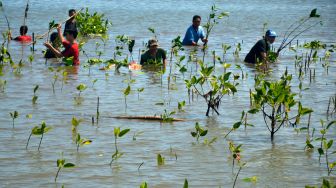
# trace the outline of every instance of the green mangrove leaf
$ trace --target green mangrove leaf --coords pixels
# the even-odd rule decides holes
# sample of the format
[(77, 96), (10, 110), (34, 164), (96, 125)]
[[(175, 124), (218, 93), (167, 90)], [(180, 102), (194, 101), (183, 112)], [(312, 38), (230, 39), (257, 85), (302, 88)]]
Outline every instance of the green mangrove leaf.
[(320, 155), (323, 155), (324, 154), (324, 150), (322, 148), (318, 148), (318, 151)]
[(249, 109), (248, 113), (253, 114), (255, 114), (259, 112), (259, 109), (255, 108), (250, 110)]
[(236, 122), (235, 124), (234, 122), (233, 129), (237, 129), (241, 126), (242, 122)]
[(186, 178), (184, 182), (183, 188), (188, 188), (188, 182)]
[(320, 17), (319, 13), (318, 15), (317, 13), (317, 9), (316, 8), (312, 10), (309, 17), (312, 17), (310, 18), (315, 17)]
[(118, 136), (121, 137), (128, 133), (130, 130), (131, 129), (125, 129), (121, 131)]
[(64, 163), (64, 168), (70, 168), (75, 167), (75, 164), (71, 163), (66, 163), (65, 165)]
[(203, 130), (201, 131), (200, 132), (200, 136), (202, 136), (202, 137), (206, 135), (207, 135), (208, 131), (209, 130)]
[(157, 162), (158, 166), (164, 165), (165, 161), (165, 158), (160, 154), (158, 154), (157, 157)]
[(140, 186), (140, 188), (147, 188), (147, 186), (148, 186), (146, 182), (143, 182)]

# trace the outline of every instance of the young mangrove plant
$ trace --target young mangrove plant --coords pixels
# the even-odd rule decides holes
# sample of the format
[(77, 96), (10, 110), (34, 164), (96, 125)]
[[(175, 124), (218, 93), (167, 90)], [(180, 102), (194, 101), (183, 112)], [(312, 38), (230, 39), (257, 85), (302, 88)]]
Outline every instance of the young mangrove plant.
[[(332, 155), (336, 154), (336, 150), (332, 151), (329, 150), (332, 150), (334, 139), (330, 138), (328, 138), (328, 134), (330, 130), (333, 125), (336, 125), (336, 121), (335, 120), (330, 122), (326, 125), (326, 123), (322, 120), (320, 120), (321, 126), (320, 132), (320, 136), (316, 137), (315, 138), (313, 133), (310, 140), (309, 136), (306, 141), (306, 145), (305, 149), (308, 150), (314, 150), (316, 147), (319, 154), (319, 161), (321, 165), (321, 157), (324, 156), (325, 158), (326, 167), (327, 171), (327, 175), (330, 176), (333, 170), (335, 169), (336, 165), (336, 161), (331, 161), (330, 155)], [(317, 146), (314, 146), (312, 142), (314, 141), (318, 141)]]
[(87, 139), (83, 138), (80, 137), (82, 136), (78, 133), (77, 132), (76, 140), (77, 152), (79, 151), (79, 147), (84, 145), (88, 145), (92, 143), (92, 140)]
[(127, 97), (130, 93), (131, 92), (131, 88), (129, 84), (123, 91), (124, 98), (125, 104), (125, 111), (127, 108)]
[(157, 154), (157, 165), (160, 166), (164, 165), (165, 163), (165, 159), (161, 154)]
[(199, 138), (202, 137), (206, 136), (208, 132), (209, 131), (205, 129), (200, 126), (198, 122), (196, 122), (195, 125), (195, 131), (192, 131), (191, 133), (192, 137), (196, 138), (196, 142), (199, 143)]
[(36, 93), (39, 88), (39, 85), (36, 85), (33, 90), (33, 94), (32, 101), (33, 105), (34, 103), (35, 105), (38, 98), (38, 95), (37, 97)]
[[(207, 17), (207, 21), (205, 25), (202, 27), (204, 27), (206, 31), (206, 35), (205, 38), (208, 39), (209, 39), (210, 34), (215, 25), (219, 24), (219, 21), (225, 17), (228, 17), (229, 15), (229, 13), (227, 12), (219, 12), (220, 10), (215, 4), (211, 6), (211, 10), (209, 16)], [(204, 45), (205, 46), (207, 45), (207, 41)], [(204, 59), (203, 60), (204, 62)]]
[(183, 107), (184, 108), (186, 104), (186, 102), (184, 101), (180, 101), (182, 102), (178, 102), (178, 110), (182, 112), (184, 111)]
[(320, 17), (319, 13), (318, 15), (317, 13), (317, 9), (313, 9), (310, 13), (308, 17), (305, 17), (297, 21), (290, 25), (286, 32), (285, 31), (284, 37), (277, 51), (277, 53), (279, 53), (284, 49), (290, 44), (291, 44), (293, 40), (294, 40), (303, 33), (309, 30), (318, 24), (322, 24), (322, 20), (321, 22), (320, 20), (311, 24), (309, 24), (309, 21)]
[[(294, 97), (296, 95), (292, 92), (290, 83), (293, 75), (288, 75), (287, 69), (282, 76), (279, 81), (268, 81), (263, 79), (262, 76), (256, 76), (255, 81), (255, 91), (251, 93), (254, 108), (250, 112), (256, 113), (261, 110), (266, 125), (271, 134), (271, 140), (273, 140), (275, 134), (285, 123), (289, 123), (293, 125), (298, 125), (300, 122), (300, 117), (308, 114), (314, 112), (311, 109), (302, 107), (301, 103), (296, 101)], [(298, 114), (292, 117), (289, 117), (289, 113), (292, 108), (297, 105), (298, 103)], [(294, 124), (289, 121), (292, 120), (295, 119)]]
[[(5, 92), (5, 88), (7, 84), (7, 80), (4, 80), (0, 79), (0, 90), (1, 88), (0, 92), (4, 93)], [(1, 76), (1, 72), (0, 74)]]
[(141, 94), (144, 90), (143, 86), (142, 88), (138, 88), (137, 90), (138, 94), (138, 101), (140, 98), (140, 92)]
[(247, 120), (247, 115), (249, 113), (254, 114), (252, 113), (256, 113), (257, 110), (253, 109), (251, 110), (249, 110), (247, 114), (244, 110), (241, 115), (240, 121), (234, 123), (231, 129), (230, 130), (224, 137), (225, 138), (233, 131), (238, 129), (241, 125), (244, 125), (246, 130), (247, 126), (253, 127), (254, 125), (248, 123)]
[(88, 8), (86, 8), (85, 12), (80, 12), (76, 17), (76, 22), (79, 32), (80, 35), (85, 36), (99, 36), (106, 35), (108, 30), (108, 26), (113, 25), (106, 19), (104, 14), (102, 14), (95, 12), (92, 14), (90, 14)]
[(79, 124), (83, 121), (80, 119), (75, 118), (77, 117), (73, 117), (71, 121), (72, 129), (71, 127), (73, 137), (75, 141), (77, 138), (78, 128)]
[(110, 161), (110, 166), (112, 165), (113, 161), (114, 161), (120, 158), (123, 154), (124, 153), (119, 152), (118, 145), (117, 143), (118, 139), (122, 137), (127, 134), (130, 130), (131, 129), (127, 129), (121, 130), (120, 127), (115, 127), (114, 129), (115, 147), (115, 152), (112, 156), (111, 163)]
[(226, 73), (218, 76), (213, 74), (214, 70), (213, 66), (208, 67), (202, 63), (200, 63), (201, 68), (199, 77), (194, 76), (189, 80), (185, 80), (186, 86), (189, 91), (191, 87), (195, 89), (196, 93), (204, 98), (207, 104), (206, 116), (208, 116), (211, 108), (218, 116), (219, 114), (218, 109), (221, 102), (223, 96), (237, 92), (236, 85), (237, 87), (238, 83), (234, 84), (230, 82), (231, 71)]
[(140, 186), (140, 188), (148, 188), (148, 186), (146, 182), (142, 182)]
[(31, 133), (27, 141), (26, 148), (27, 149), (32, 135), (37, 136), (41, 136), (38, 148), (38, 152), (39, 151), (42, 141), (43, 138), (45, 133), (46, 133), (51, 130), (51, 127), (46, 125), (46, 124), (43, 120), (40, 126), (35, 126), (31, 131)]
[(75, 164), (71, 163), (66, 163), (66, 161), (63, 157), (63, 153), (62, 155), (62, 158), (61, 159), (57, 159), (57, 167), (58, 169), (54, 180), (56, 183), (59, 174), (61, 170), (61, 169), (66, 168), (71, 168), (75, 167)]
[(86, 90), (87, 88), (87, 86), (86, 85), (81, 83), (82, 84), (80, 84), (75, 88), (79, 91), (78, 96), (79, 97), (80, 97), (82, 92)]
[(177, 112), (173, 111), (169, 112), (165, 109), (163, 114), (160, 115), (161, 119), (162, 122), (165, 123), (170, 123), (174, 121), (174, 118), (171, 116), (173, 115)]
[(9, 113), (12, 119), (12, 125), (14, 129), (14, 122), (17, 117), (18, 119), (19, 113), (16, 111), (12, 112)]

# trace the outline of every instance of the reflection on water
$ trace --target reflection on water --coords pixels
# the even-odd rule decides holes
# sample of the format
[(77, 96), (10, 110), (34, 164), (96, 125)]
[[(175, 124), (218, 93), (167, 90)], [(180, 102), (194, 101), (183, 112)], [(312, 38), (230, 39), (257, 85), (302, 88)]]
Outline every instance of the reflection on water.
[[(241, 116), (241, 111), (249, 109), (249, 90), (254, 84), (255, 67), (241, 62), (247, 52), (261, 36), (263, 23), (268, 22), (269, 27), (282, 34), (288, 26), (288, 21), (303, 16), (313, 8), (319, 9), (324, 21), (324, 25), (309, 32), (300, 38), (300, 42), (315, 40), (326, 42), (336, 41), (335, 3), (325, 0), (311, 2), (295, 1), (225, 1), (217, 2), (218, 6), (232, 13), (225, 23), (217, 26), (210, 37), (209, 48), (206, 52), (206, 62), (213, 64), (212, 51), (216, 51), (216, 55), (222, 56), (221, 44), (225, 43), (232, 46), (225, 56), (226, 63), (233, 63), (229, 71), (241, 74), (234, 64), (239, 64), (248, 76), (245, 80), (239, 80), (238, 92), (233, 96), (224, 96), (219, 110), (220, 116), (205, 117), (206, 103), (201, 97), (196, 97), (189, 103), (187, 90), (184, 83), (199, 67), (195, 62), (203, 57), (202, 48), (187, 47), (179, 55), (193, 60), (187, 64), (188, 72), (182, 75), (175, 66), (172, 71), (174, 88), (168, 92), (169, 55), (166, 72), (162, 76), (153, 70), (131, 71), (121, 68), (119, 73), (115, 73), (113, 69), (108, 71), (100, 71), (98, 66), (91, 67), (91, 72), (83, 66), (87, 59), (81, 54), (81, 67), (62, 67), (57, 60), (48, 60), (46, 65), (43, 56), (43, 40), (39, 41), (35, 47), (34, 61), (31, 66), (26, 59), (31, 54), (30, 48), (11, 41), (9, 48), (15, 61), (22, 59), (26, 62), (20, 75), (13, 74), (11, 68), (6, 68), (6, 74), (0, 77), (8, 82), (4, 93), (0, 93), (0, 139), (2, 143), (0, 147), (0, 185), (4, 187), (55, 187), (95, 187), (138, 187), (142, 181), (147, 181), (150, 187), (182, 187), (185, 178), (188, 179), (190, 187), (231, 187), (234, 177), (228, 145), (223, 136)], [(158, 31), (161, 47), (169, 51), (172, 39), (184, 34), (186, 29), (191, 23), (192, 16), (197, 13), (206, 18), (212, 1), (148, 1), (110, 1), (106, 0), (87, 2), (77, 0), (69, 2), (58, 0), (52, 2), (31, 0), (28, 22), (30, 31), (37, 33), (45, 33), (49, 21), (65, 19), (68, 9), (86, 6), (92, 10), (102, 12), (113, 21), (109, 40), (104, 48), (103, 60), (113, 58), (114, 36), (124, 34), (134, 37), (136, 41), (135, 49), (144, 49), (142, 42), (152, 37), (146, 28), (153, 27)], [(318, 184), (326, 174), (325, 164), (319, 165), (317, 152), (311, 153), (304, 151), (306, 133), (297, 133), (290, 127), (281, 128), (275, 137), (274, 145), (270, 140), (270, 135), (265, 126), (262, 118), (259, 114), (248, 116), (250, 122), (254, 127), (243, 128), (233, 132), (229, 137), (237, 144), (243, 144), (242, 159), (248, 163), (238, 178), (237, 187), (302, 187), (307, 184)], [(335, 95), (336, 72), (335, 59), (333, 54), (328, 75), (319, 62), (312, 65), (316, 72), (316, 78), (311, 84), (307, 78), (303, 81), (303, 86), (310, 89), (301, 92), (303, 105), (315, 108), (310, 126), (320, 128), (319, 120), (324, 119), (329, 97)], [(108, 117), (122, 115), (161, 115), (165, 109), (169, 112), (177, 109), (177, 102), (186, 101), (185, 112), (179, 112), (174, 116), (188, 121), (163, 124), (156, 122), (118, 120)], [(280, 63), (272, 65), (269, 79), (278, 79), (288, 66), (289, 73), (293, 74), (293, 91), (298, 93), (299, 80), (297, 71), (294, 66), (294, 53), (284, 52), (281, 56)], [(25, 2), (5, 0), (3, 2), (15, 34), (21, 24), (22, 18), (16, 14), (18, 10), (24, 10)], [(125, 154), (110, 168), (108, 164), (114, 151), (113, 127), (131, 128), (131, 132), (119, 141), (120, 149)], [(207, 138), (218, 137), (218, 141), (210, 147), (199, 144), (193, 144), (194, 138), (190, 135), (196, 121), (209, 130)], [(25, 151), (25, 145), (32, 127), (41, 122), (45, 121), (54, 128), (44, 136), (40, 152), (37, 151), (39, 137), (32, 138), (29, 148)], [(83, 119), (77, 130), (81, 136), (93, 140), (92, 144), (81, 147), (78, 153), (72, 140), (71, 125), (72, 116)], [(63, 151), (66, 161), (76, 163), (76, 168), (62, 170), (57, 185), (52, 181), (57, 171), (56, 162)], [(95, 42), (102, 42), (98, 39), (92, 39), (83, 47), (90, 57), (95, 57)], [(127, 98), (127, 109), (125, 113), (123, 90), (127, 87), (129, 79), (136, 79), (135, 83), (131, 84), (132, 92)], [(97, 96), (100, 96), (100, 115), (99, 124), (91, 125), (91, 117), (96, 115)], [(79, 106), (73, 98), (79, 95), (76, 88), (82, 82), (89, 87), (81, 93), (82, 102)], [(56, 70), (61, 67), (55, 87), (55, 95), (51, 89), (55, 73), (48, 70), (49, 66)], [(15, 130), (11, 128), (10, 112), (18, 110), (20, 116), (15, 122)], [(166, 165), (157, 168), (156, 156), (159, 153), (166, 157)], [(33, 87), (39, 85), (37, 105), (32, 105)], [(242, 178), (258, 176), (258, 183), (254, 185), (242, 181)], [(242, 43), (242, 51), (236, 58), (233, 53), (238, 42)], [(223, 66), (217, 62), (216, 73), (223, 73)], [(68, 72), (66, 82), (62, 82), (62, 71)], [(1, 32), (7, 29), (6, 23), (0, 21)], [(133, 134), (140, 131), (145, 131), (134, 140)], [(138, 99), (137, 88), (145, 88)], [(25, 114), (33, 114), (33, 119), (26, 119)], [(171, 148), (177, 154), (177, 160), (170, 152)], [(330, 131), (330, 136), (335, 135), (335, 127)], [(305, 126), (307, 119), (303, 118), (301, 122)], [(138, 165), (144, 163), (138, 172)], [(278, 40), (273, 46), (279, 46)], [(92, 85), (94, 79), (99, 80)], [(272, 6), (259, 6), (265, 4)]]

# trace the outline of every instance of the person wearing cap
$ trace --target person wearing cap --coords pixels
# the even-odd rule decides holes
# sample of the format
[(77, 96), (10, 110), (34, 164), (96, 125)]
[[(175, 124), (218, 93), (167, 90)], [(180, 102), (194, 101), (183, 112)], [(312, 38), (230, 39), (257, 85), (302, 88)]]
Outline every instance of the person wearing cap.
[(275, 39), (277, 36), (276, 32), (272, 30), (267, 30), (264, 38), (260, 40), (254, 45), (250, 51), (246, 56), (244, 61), (248, 63), (257, 64), (255, 63), (263, 62), (267, 63), (267, 54), (270, 50), (270, 46), (273, 42), (274, 44)]
[(152, 39), (148, 41), (148, 48), (149, 48), (146, 52), (141, 55), (141, 59), (140, 64), (143, 65), (163, 65), (163, 67), (166, 67), (166, 51), (161, 48), (158, 47), (159, 45), (156, 39)]
[(187, 30), (184, 38), (182, 44), (185, 45), (193, 46), (197, 46), (199, 39), (201, 39), (201, 41), (205, 43), (208, 41), (205, 37), (206, 36), (202, 26), (200, 26), (201, 22), (201, 18), (199, 15), (195, 15), (192, 20), (192, 24)]

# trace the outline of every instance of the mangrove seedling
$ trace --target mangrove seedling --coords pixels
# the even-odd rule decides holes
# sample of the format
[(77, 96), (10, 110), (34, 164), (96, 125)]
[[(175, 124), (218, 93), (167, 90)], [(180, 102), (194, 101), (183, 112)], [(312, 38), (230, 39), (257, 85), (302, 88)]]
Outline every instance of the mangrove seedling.
[(138, 131), (140, 132), (135, 132), (133, 135), (133, 141), (135, 141), (136, 140), (138, 136), (142, 135), (144, 132), (145, 131)]
[(79, 91), (78, 96), (79, 98), (81, 94), (81, 93), (87, 89), (87, 86), (84, 84), (80, 84), (75, 88)]
[[(219, 10), (215, 4), (211, 6), (211, 10), (209, 16), (208, 16), (206, 24), (203, 26), (206, 30), (206, 34), (205, 38), (208, 39), (209, 39), (210, 34), (212, 30), (215, 25), (219, 24), (219, 20), (223, 19), (224, 17), (228, 17), (229, 15), (229, 13), (227, 12), (218, 12)], [(206, 43), (203, 45), (205, 46), (208, 44)], [(204, 59), (203, 60), (204, 62)]]
[(38, 152), (39, 151), (42, 141), (43, 138), (45, 133), (47, 133), (50, 129), (51, 131), (51, 127), (47, 126), (45, 122), (43, 121), (42, 120), (41, 126), (35, 126), (32, 130), (30, 135), (27, 141), (26, 148), (27, 150), (29, 143), (30, 139), (32, 135), (37, 136), (41, 136), (38, 148)]
[(85, 12), (80, 12), (76, 17), (76, 21), (77, 25), (80, 35), (85, 36), (93, 35), (94, 36), (99, 36), (106, 35), (109, 25), (113, 25), (107, 20), (109, 19), (106, 19), (104, 14), (102, 14), (95, 12), (92, 14), (90, 14), (88, 9), (87, 7)]
[(316, 19), (314, 18), (319, 18), (320, 16), (321, 15), (317, 14), (317, 9), (313, 9), (310, 13), (308, 17), (303, 18), (298, 21), (297, 21), (290, 25), (286, 32), (285, 31), (284, 37), (277, 51), (277, 53), (279, 53), (284, 49), (290, 44), (291, 44), (293, 40), (294, 40), (303, 33), (309, 30), (318, 24), (322, 24), (322, 20), (321, 22), (320, 20), (312, 24), (307, 24), (309, 20)]
[(195, 125), (195, 131), (192, 131), (191, 133), (192, 137), (196, 138), (197, 143), (199, 143), (199, 138), (202, 137), (206, 136), (208, 132), (208, 130), (206, 130), (200, 126), (198, 122), (196, 122)]
[(79, 151), (79, 147), (84, 145), (88, 145), (92, 143), (92, 140), (87, 139), (83, 138), (80, 137), (82, 136), (78, 133), (77, 132), (76, 140), (77, 152)]
[(165, 159), (161, 154), (157, 154), (157, 165), (160, 166), (164, 165), (165, 163)]
[(188, 188), (188, 180), (186, 178), (184, 182), (183, 188)]
[(12, 112), (10, 112), (10, 115), (12, 119), (12, 125), (14, 129), (14, 122), (17, 117), (18, 119), (19, 113), (16, 111)]
[(163, 114), (160, 115), (161, 119), (162, 122), (165, 123), (170, 123), (174, 121), (174, 117), (173, 119), (172, 114), (173, 116), (176, 112), (175, 111), (169, 112), (165, 109)]
[[(286, 122), (297, 126), (300, 122), (300, 117), (308, 114), (314, 112), (311, 109), (302, 107), (301, 103), (296, 101), (294, 97), (296, 95), (292, 92), (290, 83), (293, 75), (288, 75), (287, 69), (278, 81), (268, 81), (264, 80), (261, 76), (256, 76), (255, 81), (255, 91), (251, 93), (254, 109), (250, 112), (256, 113), (261, 110), (263, 115), (264, 121), (267, 127), (271, 134), (271, 140), (273, 140), (275, 134)], [(289, 115), (290, 110), (298, 103), (298, 114), (290, 118)], [(295, 119), (294, 124), (289, 121), (293, 119)]]
[(62, 157), (61, 159), (57, 159), (57, 164), (58, 170), (55, 177), (55, 181), (56, 183), (59, 174), (61, 170), (61, 169), (66, 168), (71, 168), (75, 167), (75, 164), (71, 163), (66, 163), (66, 161), (67, 160), (63, 159), (63, 155), (62, 153)]
[(184, 111), (183, 108), (185, 107), (186, 103), (185, 101), (180, 101), (182, 102), (178, 102), (178, 110), (180, 111)]
[(147, 188), (148, 186), (146, 182), (142, 182), (144, 183), (141, 183), (140, 188)]
[(124, 98), (125, 104), (125, 109), (127, 109), (127, 97), (130, 93), (131, 92), (131, 88), (129, 84), (123, 91)]
[(92, 79), (92, 87), (93, 89), (95, 84), (98, 80), (99, 79), (94, 79), (93, 81)]
[(112, 165), (113, 161), (114, 161), (120, 158), (123, 154), (124, 153), (119, 152), (118, 147), (117, 140), (125, 135), (131, 130), (129, 129), (127, 129), (121, 130), (120, 127), (115, 127), (114, 129), (115, 147), (115, 152), (112, 156), (111, 163), (110, 161), (110, 166)]
[(155, 39), (157, 39), (157, 34), (154, 28), (150, 27), (149, 26), (148, 31), (153, 34)]
[(73, 136), (77, 135), (77, 130), (79, 129), (77, 129), (79, 125), (82, 121), (81, 119), (77, 119), (76, 117), (73, 117), (71, 122), (72, 126), (72, 130)]
[(36, 93), (39, 87), (39, 85), (37, 85), (34, 87), (33, 94), (32, 103), (35, 104), (36, 104), (36, 102), (38, 98), (38, 95), (37, 97)]
[[(233, 131), (238, 129), (241, 125), (244, 125), (246, 130), (247, 126), (249, 126), (253, 127), (254, 125), (247, 123), (247, 113), (244, 111), (243, 110), (241, 116), (240, 121), (234, 123), (231, 129), (230, 130), (224, 137), (225, 138)], [(253, 110), (249, 110), (248, 113), (253, 114), (257, 112), (257, 110), (255, 109), (251, 109)]]
[(142, 88), (138, 88), (137, 90), (138, 94), (138, 101), (140, 98), (140, 92), (141, 94), (144, 90), (143, 86)]
[(217, 76), (213, 74), (214, 70), (213, 66), (208, 67), (201, 62), (200, 64), (201, 68), (199, 77), (194, 76), (189, 80), (185, 80), (185, 84), (189, 90), (192, 86), (195, 89), (196, 93), (204, 98), (207, 104), (206, 116), (208, 116), (211, 108), (218, 116), (219, 114), (218, 109), (220, 104), (223, 97), (224, 96), (232, 93), (233, 94), (237, 91), (236, 87), (238, 83), (234, 84), (229, 81), (232, 72), (230, 72)]
[[(0, 84), (1, 92), (5, 92), (5, 88), (7, 84), (7, 80), (4, 80), (0, 79)], [(1, 76), (1, 72), (0, 74)]]

